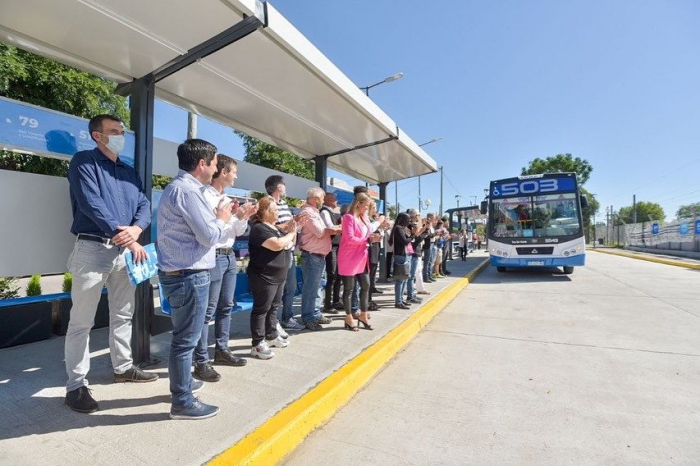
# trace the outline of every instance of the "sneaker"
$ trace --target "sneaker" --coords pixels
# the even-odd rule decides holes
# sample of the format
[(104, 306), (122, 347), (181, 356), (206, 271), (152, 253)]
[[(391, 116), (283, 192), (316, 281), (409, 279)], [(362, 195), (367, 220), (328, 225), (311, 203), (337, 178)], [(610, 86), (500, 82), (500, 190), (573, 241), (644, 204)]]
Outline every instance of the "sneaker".
[(247, 365), (247, 360), (243, 358), (234, 355), (231, 351), (227, 350), (216, 350), (215, 352), (214, 363), (223, 365), (236, 366), (241, 367)]
[(266, 360), (272, 358), (275, 354), (269, 347), (266, 341), (262, 341), (256, 346), (251, 349), (251, 356)]
[(289, 346), (289, 342), (286, 340), (278, 336), (277, 338), (270, 340), (266, 340), (267, 345), (270, 347), (284, 348), (288, 346)]
[(422, 300), (420, 298), (416, 297), (411, 297), (413, 298), (409, 298), (408, 301), (410, 303), (414, 303), (419, 304), (417, 303), (422, 303)]
[(410, 306), (412, 304), (411, 302), (403, 301), (402, 303), (406, 306)]
[(142, 371), (138, 366), (133, 366), (122, 374), (114, 374), (114, 383), (127, 382), (144, 383), (148, 382), (152, 382), (158, 379), (159, 377), (157, 374), (149, 373)]
[(184, 407), (179, 407), (171, 406), (170, 418), (178, 420), (197, 420), (210, 418), (216, 416), (220, 410), (218, 407), (201, 402), (199, 399), (195, 398), (195, 401), (190, 406)]
[(98, 411), (99, 407), (97, 402), (91, 395), (90, 389), (86, 385), (79, 388), (68, 392), (67, 393), (65, 399), (65, 404), (69, 406), (74, 411), (82, 413), (92, 413)]
[(192, 393), (195, 393), (201, 391), (205, 384), (201, 381), (200, 381), (193, 378), (191, 380), (190, 388)]
[(221, 376), (212, 366), (210, 362), (202, 364), (195, 364), (195, 368), (194, 370), (193, 377), (199, 380), (206, 382), (216, 382), (220, 380)]
[(315, 331), (322, 330), (322, 329), (321, 325), (316, 322), (309, 322), (305, 324), (305, 328), (308, 330)]
[(319, 324), (326, 325), (332, 323), (332, 320), (326, 317), (322, 316), (321, 316), (316, 319), (316, 323)]
[(338, 311), (342, 311), (344, 310), (344, 306), (342, 302), (337, 302), (333, 304), (333, 309), (337, 310)]
[(417, 294), (426, 295), (430, 295), (431, 293), (429, 291), (425, 290), (421, 291), (418, 291)]
[(281, 323), (281, 325), (284, 329), (292, 331), (296, 331), (303, 330), (305, 327), (292, 317), (288, 320)]
[(372, 301), (370, 301), (368, 306), (368, 310), (371, 311), (376, 311), (380, 308), (379, 307), (376, 302)]
[(276, 325), (276, 329), (278, 334), (281, 338), (285, 339), (289, 338), (289, 334), (282, 328), (279, 322), (277, 322)]

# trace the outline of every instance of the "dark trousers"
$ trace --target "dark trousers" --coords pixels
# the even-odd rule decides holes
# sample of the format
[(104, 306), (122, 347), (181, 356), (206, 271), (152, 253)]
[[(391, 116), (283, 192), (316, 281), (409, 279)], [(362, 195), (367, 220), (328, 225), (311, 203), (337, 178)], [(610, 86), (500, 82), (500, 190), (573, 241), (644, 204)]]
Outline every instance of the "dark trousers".
[(356, 281), (359, 283), (360, 287), (359, 311), (367, 311), (369, 306), (369, 295), (370, 283), (369, 274), (365, 272), (354, 276), (342, 276), (344, 290), (343, 291), (343, 301), (346, 314), (349, 315), (352, 313), (352, 296), (355, 286)]
[(441, 274), (446, 275), (447, 275), (447, 267), (446, 265), (448, 260), (449, 252), (449, 245), (445, 245), (442, 250), (438, 250), (438, 254), (442, 254), (442, 261), (440, 265), (440, 270)]
[(281, 304), (285, 283), (275, 284), (269, 284), (254, 273), (249, 273), (249, 283), (250, 291), (253, 297), (253, 307), (250, 319), (250, 324), (252, 339), (252, 346), (256, 346), (265, 339), (271, 340), (278, 337), (276, 328), (277, 320), (276, 313), (277, 309)]
[(393, 252), (387, 252), (386, 255), (386, 261), (387, 267), (386, 265), (387, 271), (387, 275), (386, 279), (392, 277), (393, 269)]
[(332, 305), (340, 301), (340, 292), (341, 280), (337, 271), (337, 258), (338, 248), (334, 246), (326, 257), (326, 282), (324, 302), (324, 306), (327, 310), (332, 307)]
[(466, 259), (467, 251), (467, 247), (465, 246), (461, 246), (460, 249), (460, 256), (462, 261), (465, 261)]
[(378, 265), (378, 263), (371, 263), (370, 265), (370, 269), (369, 276), (370, 280), (369, 301), (372, 301), (372, 290), (376, 289), (376, 277)]

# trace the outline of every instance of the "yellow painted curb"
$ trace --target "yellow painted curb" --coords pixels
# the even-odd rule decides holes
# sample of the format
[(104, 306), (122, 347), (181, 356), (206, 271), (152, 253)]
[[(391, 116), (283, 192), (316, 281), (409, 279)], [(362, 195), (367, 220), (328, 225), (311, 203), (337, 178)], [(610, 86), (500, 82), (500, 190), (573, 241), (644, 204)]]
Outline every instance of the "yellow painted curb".
[(600, 253), (618, 256), (632, 258), (652, 262), (681, 267), (693, 269), (700, 270), (700, 264), (696, 264), (673, 260), (653, 257), (637, 255), (628, 253), (620, 252), (615, 252), (599, 249), (587, 248), (586, 251), (594, 251)]
[(488, 265), (488, 258), (468, 274), (449, 286), (428, 303), (390, 332), (321, 382), (315, 387), (279, 412), (237, 443), (210, 461), (208, 465), (273, 465), (293, 451), (312, 431), (326, 422), (345, 404), (396, 354), (406, 345), (470, 283)]

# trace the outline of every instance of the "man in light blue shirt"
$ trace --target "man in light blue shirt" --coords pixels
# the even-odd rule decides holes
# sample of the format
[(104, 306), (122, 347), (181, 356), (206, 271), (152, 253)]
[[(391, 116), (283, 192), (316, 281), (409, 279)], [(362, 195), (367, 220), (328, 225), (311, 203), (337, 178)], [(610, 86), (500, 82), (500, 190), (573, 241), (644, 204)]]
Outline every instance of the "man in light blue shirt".
[(210, 276), (209, 272), (215, 265), (215, 245), (226, 238), (226, 225), (232, 217), (232, 204), (220, 205), (212, 210), (202, 192), (205, 185), (210, 183), (217, 168), (217, 147), (201, 139), (188, 139), (178, 147), (177, 155), (180, 173), (164, 190), (158, 209), (158, 236), (159, 276), (165, 297), (171, 305), (173, 333), (168, 367), (172, 400), (170, 415), (171, 419), (203, 419), (215, 416), (220, 408), (203, 403), (193, 396), (191, 369), (193, 353), (201, 334), (209, 295)]

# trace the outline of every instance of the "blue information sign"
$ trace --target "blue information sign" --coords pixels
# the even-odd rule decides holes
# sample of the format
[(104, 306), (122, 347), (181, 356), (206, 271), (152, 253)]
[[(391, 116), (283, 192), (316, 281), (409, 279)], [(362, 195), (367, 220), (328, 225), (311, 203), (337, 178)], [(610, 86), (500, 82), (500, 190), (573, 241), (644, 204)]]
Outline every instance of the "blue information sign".
[(685, 236), (689, 234), (689, 226), (688, 222), (684, 221), (679, 224), (679, 232), (681, 236)]
[[(96, 145), (89, 135), (88, 128), (88, 120), (9, 99), (0, 97), (0, 146), (45, 155), (59, 156), (63, 158), (69, 158), (79, 151), (93, 149)], [(135, 142), (135, 134), (127, 130), (125, 149), (119, 154), (122, 161), (132, 166), (134, 165)]]
[(652, 225), (652, 235), (658, 235), (659, 233), (659, 223), (654, 222)]
[(695, 233), (696, 235), (700, 235), (700, 220), (696, 220), (695, 223)]

